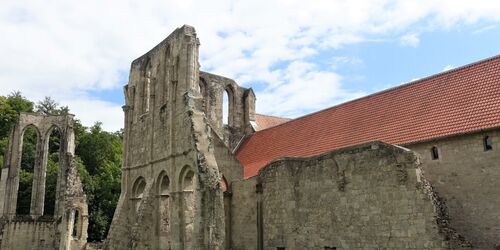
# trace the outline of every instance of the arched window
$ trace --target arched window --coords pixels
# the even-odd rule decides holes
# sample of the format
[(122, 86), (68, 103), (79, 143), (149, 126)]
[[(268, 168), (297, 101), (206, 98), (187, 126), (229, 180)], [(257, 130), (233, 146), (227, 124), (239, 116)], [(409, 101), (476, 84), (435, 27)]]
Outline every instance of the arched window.
[(184, 175), (183, 182), (183, 191), (193, 191), (194, 189), (194, 172), (190, 170)]
[(434, 145), (431, 149), (431, 157), (434, 161), (435, 160), (439, 159), (439, 152), (437, 147), (435, 146)]
[(29, 124), (24, 130), (21, 136), (22, 140), (21, 150), (21, 160), (20, 165), (18, 194), (17, 199), (16, 210), (16, 214), (21, 215), (26, 215), (30, 214), (33, 183), (34, 170), (37, 163), (37, 154), (38, 156), (37, 148), (40, 139), (38, 130), (33, 126)]
[(223, 125), (228, 125), (229, 123), (230, 102), (230, 95), (229, 90), (225, 89), (223, 95), (223, 107), (222, 111)]
[(168, 177), (165, 173), (161, 173), (163, 174), (160, 174), (158, 188), (158, 194), (162, 196), (168, 196), (170, 192), (169, 189), (169, 187), (170, 181)]
[(157, 214), (156, 215), (158, 219), (156, 219), (156, 230), (158, 237), (157, 249), (161, 250), (165, 249), (169, 249), (170, 235), (170, 180), (168, 176), (164, 170), (159, 175), (157, 181), (157, 193), (158, 191), (157, 207), (155, 210)]
[(180, 176), (180, 181), (182, 190), (181, 211), (183, 211), (180, 220), (183, 227), (183, 231), (181, 235), (181, 240), (183, 243), (182, 249), (193, 249), (192, 244), (194, 241), (193, 237), (194, 229), (193, 225), (195, 221), (194, 217), (196, 208), (195, 202), (196, 198), (196, 177), (194, 172), (191, 167), (186, 165), (182, 170)]
[(74, 210), (73, 227), (72, 236), (76, 238), (79, 238), (80, 236), (80, 221), (81, 221), (80, 217), (80, 213), (78, 209), (76, 209)]
[(485, 136), (483, 140), (484, 148), (485, 151), (489, 151), (493, 149), (493, 142), (491, 137), (489, 136)]
[(60, 131), (56, 125), (49, 130), (47, 134), (47, 141), (48, 145), (47, 158), (47, 164), (45, 180), (44, 203), (44, 208), (43, 215), (48, 215), (53, 216), (55, 211), (56, 195), (57, 182), (59, 169), (59, 161), (60, 155), (59, 155), (61, 139), (61, 135)]
[(134, 184), (133, 189), (133, 198), (138, 199), (142, 199), (144, 191), (146, 184), (146, 182), (144, 178), (142, 177), (138, 177)]

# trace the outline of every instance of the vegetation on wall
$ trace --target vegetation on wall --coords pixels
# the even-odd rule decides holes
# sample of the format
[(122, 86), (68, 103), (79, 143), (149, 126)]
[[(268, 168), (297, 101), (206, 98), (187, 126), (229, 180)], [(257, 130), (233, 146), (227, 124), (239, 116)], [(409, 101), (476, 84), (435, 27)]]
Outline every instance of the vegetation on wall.
[[(98, 122), (90, 127), (83, 126), (79, 120), (75, 120), (74, 128), (76, 147), (75, 151), (76, 161), (87, 197), (89, 206), (89, 227), (88, 231), (89, 241), (101, 241), (105, 239), (116, 207), (120, 192), (122, 148), (122, 131), (113, 133), (102, 130), (102, 124)], [(41, 114), (62, 115), (70, 112), (68, 107), (60, 105), (48, 96), (36, 104), (22, 96), (19, 91), (6, 96), (0, 96), (0, 166), (3, 166), (3, 157), (7, 146), (9, 133), (16, 121), (19, 112), (36, 112)], [(31, 188), (33, 176), (33, 168), (35, 163), (37, 134), (34, 130), (27, 130), (24, 136), (23, 144), (22, 165), (20, 176), (20, 186), (18, 204), (22, 204), (17, 213), (24, 214), (29, 214), (29, 208), (31, 196)], [(58, 170), (60, 134), (58, 130), (54, 128), (49, 140), (44, 215), (54, 215), (55, 192)]]

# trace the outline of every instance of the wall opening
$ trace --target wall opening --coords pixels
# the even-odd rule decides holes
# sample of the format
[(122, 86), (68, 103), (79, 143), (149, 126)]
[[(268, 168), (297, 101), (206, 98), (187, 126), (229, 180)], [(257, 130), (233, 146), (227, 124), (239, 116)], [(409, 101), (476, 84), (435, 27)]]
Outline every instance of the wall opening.
[(227, 89), (223, 91), (223, 107), (222, 111), (223, 125), (229, 125), (229, 121), (230, 103), (230, 96), (229, 89), (228, 91)]
[(74, 212), (73, 225), (73, 229), (72, 236), (76, 238), (80, 238), (80, 221), (81, 221), (80, 217), (80, 213), (78, 209), (75, 209)]
[(165, 171), (162, 171), (158, 177), (157, 182), (157, 191), (158, 195), (157, 212), (158, 219), (156, 219), (157, 223), (157, 229), (158, 241), (156, 249), (166, 250), (170, 248), (170, 218), (170, 180), (168, 176)]
[(144, 195), (144, 191), (146, 186), (146, 182), (144, 178), (141, 176), (137, 178), (132, 188), (132, 199), (135, 200), (135, 204), (136, 212), (138, 212), (140, 207), (141, 201)]
[(191, 249), (194, 247), (192, 245), (195, 240), (193, 237), (194, 231), (195, 204), (195, 188), (196, 178), (194, 172), (190, 166), (184, 166), (183, 170), (181, 171), (180, 180), (182, 192), (181, 221), (183, 227), (182, 236), (183, 247), (186, 249)]
[(146, 183), (145, 179), (141, 176), (139, 177), (138, 177), (134, 183), (133, 188), (133, 198), (138, 199), (142, 199), (143, 197), (144, 192), (146, 184)]
[(487, 151), (493, 150), (493, 141), (491, 137), (489, 136), (485, 136), (483, 139), (484, 150)]
[(56, 201), (57, 181), (59, 169), (60, 153), (61, 133), (59, 129), (54, 126), (49, 132), (47, 141), (48, 145), (46, 174), (45, 181), (44, 206), (44, 210), (43, 215), (53, 216), (54, 214)]
[(29, 215), (30, 213), (32, 195), (34, 170), (37, 160), (38, 150), (37, 148), (40, 140), (38, 130), (34, 126), (30, 125), (24, 129), (22, 136), (21, 155), (21, 159), (19, 177), (19, 184), (16, 208), (16, 215)]
[(432, 160), (436, 160), (439, 159), (439, 152), (437, 147), (435, 146), (434, 145), (431, 149), (431, 156)]

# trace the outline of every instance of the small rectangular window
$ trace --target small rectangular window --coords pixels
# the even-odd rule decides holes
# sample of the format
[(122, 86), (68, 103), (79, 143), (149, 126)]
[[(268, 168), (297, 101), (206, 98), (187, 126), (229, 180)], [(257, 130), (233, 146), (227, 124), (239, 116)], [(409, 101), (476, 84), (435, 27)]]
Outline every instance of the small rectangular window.
[(336, 250), (337, 248), (336, 247), (326, 246), (325, 245), (324, 250)]
[(434, 147), (431, 148), (431, 156), (433, 160), (435, 160), (439, 159), (439, 155), (438, 148), (434, 146)]
[(489, 136), (485, 136), (483, 140), (484, 148), (485, 151), (489, 151), (493, 149), (493, 142), (491, 137)]
[(277, 250), (285, 250), (285, 247), (277, 247)]

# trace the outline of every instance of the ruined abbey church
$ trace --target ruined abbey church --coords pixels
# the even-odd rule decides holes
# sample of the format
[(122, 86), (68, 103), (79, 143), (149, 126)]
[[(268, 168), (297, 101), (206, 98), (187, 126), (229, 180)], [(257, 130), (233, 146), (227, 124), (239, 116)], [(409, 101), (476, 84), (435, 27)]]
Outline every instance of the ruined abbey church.
[[(200, 44), (193, 27), (184, 26), (176, 30), (158, 45), (132, 63), (129, 81), (125, 88), (124, 151), (121, 194), (104, 249), (223, 249), (244, 250), (325, 249), (500, 249), (500, 56), (494, 57), (380, 92), (292, 120), (255, 114), (256, 96), (251, 88), (243, 88), (231, 79), (200, 71), (198, 51)], [(22, 113), (11, 135), (0, 178), (0, 249), (93, 249), (86, 243), (87, 213), (86, 199), (74, 163), (73, 116), (44, 116)], [(26, 218), (15, 215), (23, 132), (27, 125), (35, 126), (41, 136), (39, 158), (36, 162), (30, 216)], [(53, 218), (43, 218), (43, 196), (36, 195), (44, 190), (46, 162), (46, 136), (54, 126), (62, 132), (62, 158), (57, 187), (56, 209)], [(223, 93), (228, 95), (228, 122), (223, 121)]]

